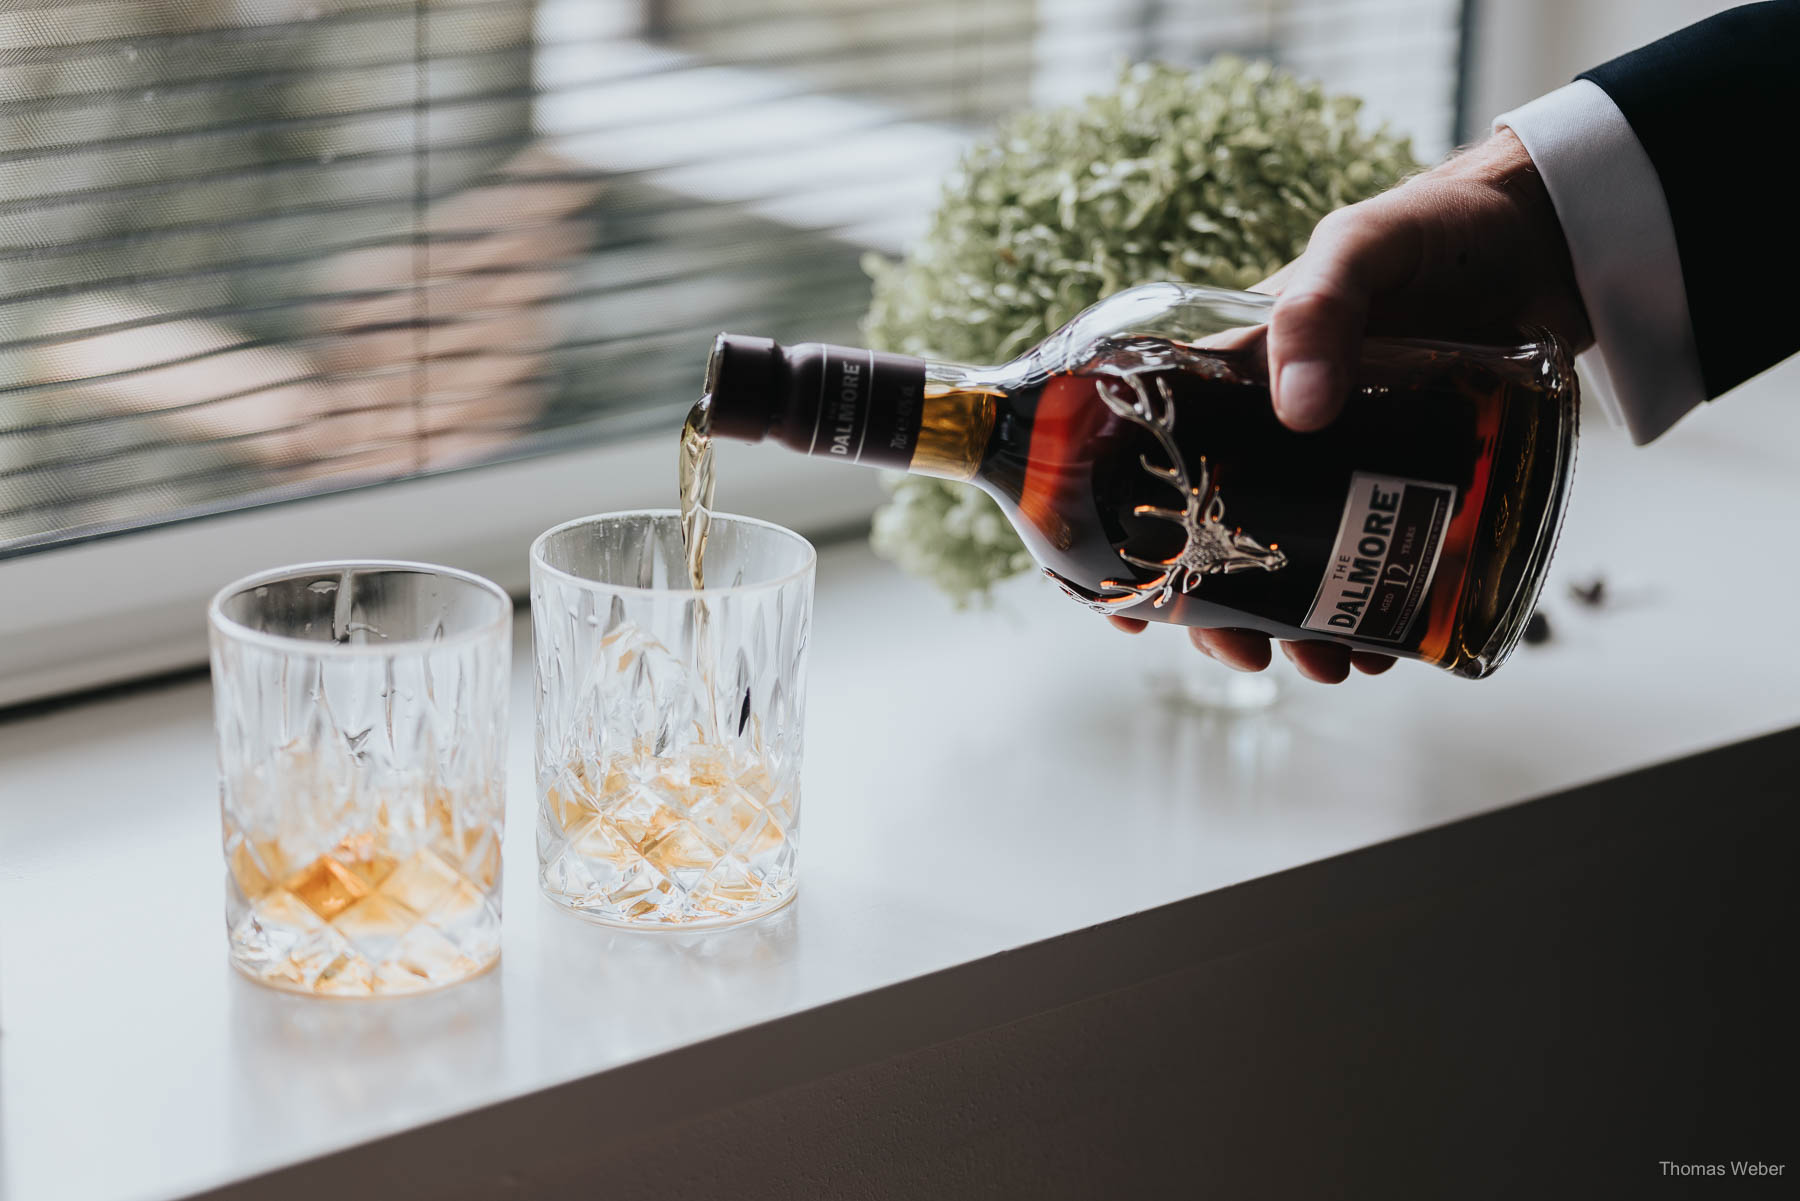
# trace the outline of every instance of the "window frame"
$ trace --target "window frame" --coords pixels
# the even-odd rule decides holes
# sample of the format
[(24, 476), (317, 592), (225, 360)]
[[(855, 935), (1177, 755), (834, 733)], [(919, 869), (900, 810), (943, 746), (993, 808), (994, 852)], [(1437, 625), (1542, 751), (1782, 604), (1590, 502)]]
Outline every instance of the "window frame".
[[(287, 563), (348, 558), (393, 558), (441, 563), (486, 575), (519, 599), (527, 595), (529, 543), (542, 529), (582, 513), (675, 506), (676, 426), (584, 449), (259, 506), (37, 550), (0, 561), (0, 708), (199, 666), (207, 660), (205, 602), (220, 587), (251, 572)], [(815, 537), (843, 532), (865, 523), (883, 495), (877, 473), (812, 462), (774, 448), (731, 445), (718, 447), (721, 509), (753, 513)]]
[[(248, 502), (246, 507), (27, 550), (0, 560), (0, 708), (200, 666), (207, 656), (204, 604), (217, 589), (241, 576), (280, 564), (346, 558), (393, 558), (442, 563), (490, 577), (518, 598), (528, 591), (527, 547), (539, 531), (576, 515), (622, 509), (674, 507), (677, 413), (670, 412), (655, 432), (623, 435), (577, 449), (288, 499)], [(883, 495), (875, 472), (849, 472), (769, 450), (720, 446), (721, 508), (752, 513), (813, 536), (865, 525)], [(533, 121), (546, 143), (603, 171), (618, 168), (591, 139), (564, 135), (587, 127), (579, 98), (556, 91), (572, 64), (556, 47), (618, 38), (614, 51), (668, 64), (690, 56), (642, 41), (629, 7), (610, 12), (585, 0), (538, 0), (535, 34), (545, 51), (535, 68), (543, 94)], [(856, 248), (895, 253), (913, 231), (890, 224), (856, 227), (862, 196), (826, 217), (752, 204), (745, 210), (777, 222), (836, 228)], [(924, 204), (965, 139), (962, 134), (923, 122), (899, 121), (882, 130), (919, 158)], [(706, 69), (703, 77), (722, 105), (768, 89), (754, 69)], [(868, 117), (868, 101), (843, 97), (842, 106)], [(729, 204), (730, 190), (710, 196), (703, 182), (697, 195)], [(706, 346), (695, 346), (695, 377), (698, 384)]]

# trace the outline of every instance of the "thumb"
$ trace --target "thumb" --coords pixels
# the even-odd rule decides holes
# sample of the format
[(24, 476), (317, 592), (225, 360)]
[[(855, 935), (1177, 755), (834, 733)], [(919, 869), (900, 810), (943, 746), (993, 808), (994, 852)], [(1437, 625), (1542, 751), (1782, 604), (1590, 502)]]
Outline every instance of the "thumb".
[(1372, 296), (1399, 286), (1411, 274), (1418, 259), (1405, 225), (1391, 222), (1373, 201), (1330, 213), (1317, 227), (1304, 254), (1289, 266), (1271, 315), (1268, 339), (1269, 372), (1276, 414), (1283, 423), (1299, 432), (1327, 427), (1340, 414), (1351, 388)]

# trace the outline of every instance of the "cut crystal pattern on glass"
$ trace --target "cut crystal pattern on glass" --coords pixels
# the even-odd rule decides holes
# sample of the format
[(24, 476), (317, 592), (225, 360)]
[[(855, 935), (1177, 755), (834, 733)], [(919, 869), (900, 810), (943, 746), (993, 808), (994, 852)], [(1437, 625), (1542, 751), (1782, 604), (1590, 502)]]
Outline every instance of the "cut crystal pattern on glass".
[(634, 927), (727, 925), (785, 905), (795, 891), (804, 705), (804, 660), (810, 620), (812, 550), (799, 536), (758, 522), (715, 514), (707, 551), (707, 579), (720, 585), (695, 594), (687, 588), (678, 519), (671, 513), (602, 516), (556, 528), (534, 546), (532, 603), (537, 679), (538, 844), (541, 886), (553, 901), (591, 920)]
[(282, 570), (235, 584), (214, 601), (212, 646), (227, 894), (226, 920), (233, 966), (263, 984), (316, 995), (371, 996), (418, 992), (466, 979), (498, 959), (510, 602), (497, 587), (475, 578), (414, 565), (356, 564)]

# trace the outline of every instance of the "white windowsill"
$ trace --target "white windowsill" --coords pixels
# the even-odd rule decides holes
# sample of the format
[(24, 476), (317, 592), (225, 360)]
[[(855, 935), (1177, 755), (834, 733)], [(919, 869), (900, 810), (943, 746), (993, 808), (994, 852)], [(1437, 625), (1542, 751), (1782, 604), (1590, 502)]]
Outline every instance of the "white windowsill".
[[(1556, 641), (1522, 651), (1495, 679), (1471, 685), (1413, 665), (1339, 690), (1300, 689), (1272, 719), (1231, 724), (1182, 718), (1158, 707), (1147, 678), (1186, 650), (1167, 629), (1125, 639), (1033, 580), (1007, 590), (998, 610), (962, 614), (849, 543), (822, 554), (812, 659), (800, 899), (764, 923), (704, 936), (626, 934), (581, 925), (535, 896), (529, 653), (518, 654), (509, 809), (504, 959), (495, 974), (435, 997), (375, 1003), (309, 1001), (270, 993), (235, 977), (225, 964), (208, 687), (199, 681), (0, 724), (0, 1194), (12, 1201), (108, 1201), (178, 1197), (633, 1063), (662, 1052), (1601, 776), (1800, 722), (1796, 651), (1789, 640), (1750, 641), (1800, 584), (1800, 567), (1784, 553), (1800, 514), (1790, 470), (1800, 421), (1791, 368), (1694, 417), (1656, 447), (1632, 451), (1611, 431), (1590, 430), (1548, 604)], [(1565, 599), (1567, 582), (1604, 569), (1616, 603), (1589, 613)]]

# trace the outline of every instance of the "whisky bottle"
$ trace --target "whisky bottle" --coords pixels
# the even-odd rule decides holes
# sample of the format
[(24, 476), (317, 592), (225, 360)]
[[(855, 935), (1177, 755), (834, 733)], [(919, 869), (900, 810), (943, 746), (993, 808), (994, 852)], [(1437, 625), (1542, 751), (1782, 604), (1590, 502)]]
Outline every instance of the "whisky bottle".
[(1325, 430), (1299, 434), (1278, 423), (1271, 406), (1264, 339), (1271, 298), (1186, 285), (1152, 283), (1103, 300), (1009, 364), (977, 367), (816, 343), (783, 347), (767, 339), (725, 334), (714, 343), (700, 415), (714, 436), (774, 442), (814, 456), (971, 482), (996, 498), (1043, 569), (1067, 592), (1095, 610), (1191, 626), (1247, 628), (1285, 639), (1319, 639), (1425, 661), (1464, 677), (1483, 678), (1507, 658), (1532, 612), (1559, 529), (1572, 473), (1578, 418), (1577, 387), (1566, 348), (1546, 332), (1525, 332), (1514, 346), (1485, 346), (1384, 338), (1365, 339), (1360, 367), (1342, 415)]

